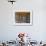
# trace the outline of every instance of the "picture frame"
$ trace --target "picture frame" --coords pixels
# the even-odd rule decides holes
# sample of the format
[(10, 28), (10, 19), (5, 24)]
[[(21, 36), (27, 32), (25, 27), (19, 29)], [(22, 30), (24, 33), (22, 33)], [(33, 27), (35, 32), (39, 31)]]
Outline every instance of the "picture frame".
[(18, 26), (32, 26), (33, 22), (33, 18), (32, 11), (26, 10), (16, 10), (15, 15), (15, 25)]

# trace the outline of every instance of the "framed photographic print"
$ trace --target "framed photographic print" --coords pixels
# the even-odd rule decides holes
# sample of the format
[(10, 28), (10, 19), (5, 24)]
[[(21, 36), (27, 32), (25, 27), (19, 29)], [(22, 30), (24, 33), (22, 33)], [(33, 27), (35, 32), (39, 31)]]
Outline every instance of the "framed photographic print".
[(16, 11), (15, 14), (15, 24), (18, 25), (32, 25), (32, 11), (26, 11), (28, 10), (24, 11), (23, 10), (21, 11)]

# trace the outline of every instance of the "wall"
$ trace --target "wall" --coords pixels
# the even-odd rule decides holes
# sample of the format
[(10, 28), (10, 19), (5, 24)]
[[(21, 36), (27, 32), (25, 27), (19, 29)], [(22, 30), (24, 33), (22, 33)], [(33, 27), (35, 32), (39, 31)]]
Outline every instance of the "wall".
[[(0, 40), (12, 40), (10, 39), (14, 40), (15, 40), (15, 39), (17, 36), (18, 32), (25, 32), (31, 35), (31, 38), (34, 40), (38, 40), (36, 41), (44, 40), (42, 41), (46, 40), (46, 35), (45, 37), (46, 33), (46, 20), (45, 22), (46, 18), (46, 1), (44, 0), (17, 0), (16, 4), (15, 2), (13, 6), (10, 2), (7, 2), (7, 0), (0, 0)], [(13, 18), (13, 14), (16, 14), (13, 12), (17, 10), (18, 9), (23, 9), (32, 10), (33, 12), (33, 25), (31, 26), (17, 26), (13, 25), (13, 20), (12, 22)]]

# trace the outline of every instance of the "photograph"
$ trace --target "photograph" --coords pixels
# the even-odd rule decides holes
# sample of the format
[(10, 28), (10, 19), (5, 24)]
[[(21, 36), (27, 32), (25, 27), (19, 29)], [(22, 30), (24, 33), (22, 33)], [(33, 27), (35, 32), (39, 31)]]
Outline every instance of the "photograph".
[(32, 12), (28, 11), (18, 11), (16, 12), (15, 13), (15, 21), (16, 25), (32, 25)]

